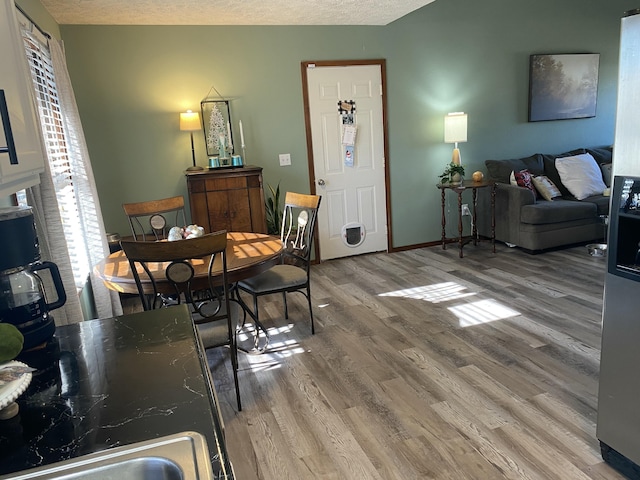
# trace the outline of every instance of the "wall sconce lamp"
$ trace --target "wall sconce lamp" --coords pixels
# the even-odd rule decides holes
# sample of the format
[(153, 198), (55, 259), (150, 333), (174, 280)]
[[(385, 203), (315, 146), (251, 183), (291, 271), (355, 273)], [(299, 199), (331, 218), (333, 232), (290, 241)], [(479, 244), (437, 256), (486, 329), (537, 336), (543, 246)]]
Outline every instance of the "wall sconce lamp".
[(444, 117), (444, 143), (455, 143), (452, 155), (452, 163), (459, 165), (461, 162), (460, 152), (458, 148), (458, 142), (467, 142), (467, 115), (463, 112), (453, 112)]
[(199, 114), (190, 110), (186, 110), (188, 111), (180, 114), (180, 131), (190, 131), (193, 166), (187, 168), (188, 171), (192, 171), (203, 170), (203, 167), (196, 165), (196, 161), (195, 154), (193, 138), (193, 132), (201, 130), (201, 126)]

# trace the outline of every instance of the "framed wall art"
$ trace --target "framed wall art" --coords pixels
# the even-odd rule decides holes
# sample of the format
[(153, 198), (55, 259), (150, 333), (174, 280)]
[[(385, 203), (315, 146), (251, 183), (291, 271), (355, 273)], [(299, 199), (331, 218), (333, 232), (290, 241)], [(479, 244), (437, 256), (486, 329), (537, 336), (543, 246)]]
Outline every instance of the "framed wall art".
[(229, 100), (216, 100), (207, 98), (201, 101), (202, 123), (203, 123), (206, 146), (208, 156), (218, 156), (222, 158), (230, 157), (234, 152), (234, 146), (231, 125), (231, 118), (229, 104)]
[(599, 62), (599, 54), (535, 54), (530, 56), (529, 113), (529, 122), (596, 117), (596, 112)]

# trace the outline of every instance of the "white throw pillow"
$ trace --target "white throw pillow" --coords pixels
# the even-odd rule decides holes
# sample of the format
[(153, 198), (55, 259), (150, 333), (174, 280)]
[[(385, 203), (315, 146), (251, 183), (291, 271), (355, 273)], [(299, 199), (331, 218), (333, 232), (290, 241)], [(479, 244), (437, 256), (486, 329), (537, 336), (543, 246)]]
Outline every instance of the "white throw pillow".
[(581, 200), (593, 195), (601, 195), (604, 191), (606, 187), (603, 181), (601, 171), (595, 160), (591, 154), (586, 153), (570, 157), (556, 158), (555, 165), (560, 177), (562, 183), (576, 199)]

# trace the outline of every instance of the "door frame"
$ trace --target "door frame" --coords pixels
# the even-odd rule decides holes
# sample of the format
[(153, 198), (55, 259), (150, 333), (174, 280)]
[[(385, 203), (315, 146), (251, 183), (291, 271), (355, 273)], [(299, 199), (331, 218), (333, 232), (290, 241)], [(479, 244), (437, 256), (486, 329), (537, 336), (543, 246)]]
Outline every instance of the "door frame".
[[(386, 86), (386, 59), (365, 59), (361, 60), (341, 60), (301, 61), (302, 85), (308, 164), (310, 194), (316, 194), (316, 185), (310, 113), (307, 70), (310, 66), (323, 67), (341, 67), (375, 65), (380, 66), (382, 86), (382, 108), (384, 167), (385, 199), (386, 205), (386, 215), (387, 253), (392, 252), (391, 203), (389, 166), (390, 162), (388, 143), (387, 91)], [(316, 262), (320, 262), (320, 248), (317, 228), (315, 234), (315, 256)]]

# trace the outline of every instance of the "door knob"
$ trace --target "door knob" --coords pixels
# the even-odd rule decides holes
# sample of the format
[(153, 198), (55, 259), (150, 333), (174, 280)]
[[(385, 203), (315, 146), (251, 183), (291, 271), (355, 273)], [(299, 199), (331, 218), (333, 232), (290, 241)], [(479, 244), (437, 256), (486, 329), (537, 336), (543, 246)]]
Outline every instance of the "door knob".
[(325, 183), (324, 179), (319, 179), (317, 183), (318, 183), (319, 186), (325, 186), (326, 183)]

